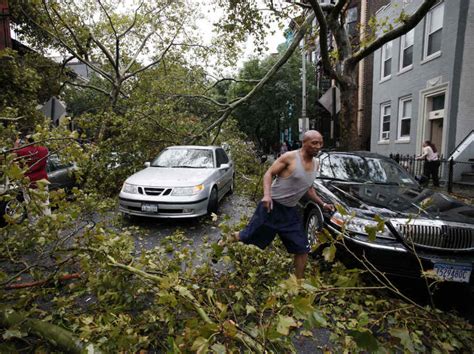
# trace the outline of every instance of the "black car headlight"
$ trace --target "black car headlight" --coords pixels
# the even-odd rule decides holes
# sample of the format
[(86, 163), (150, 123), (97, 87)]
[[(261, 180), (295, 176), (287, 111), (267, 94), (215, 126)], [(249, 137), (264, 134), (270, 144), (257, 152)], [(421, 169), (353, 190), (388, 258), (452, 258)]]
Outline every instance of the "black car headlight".
[(343, 215), (337, 212), (332, 215), (331, 219), (331, 223), (343, 228), (348, 232), (369, 236), (369, 230), (377, 230), (375, 235), (377, 237), (395, 239), (395, 238), (386, 225), (383, 225), (382, 231), (380, 231), (380, 222), (376, 220), (372, 219), (362, 218), (357, 216), (351, 215)]

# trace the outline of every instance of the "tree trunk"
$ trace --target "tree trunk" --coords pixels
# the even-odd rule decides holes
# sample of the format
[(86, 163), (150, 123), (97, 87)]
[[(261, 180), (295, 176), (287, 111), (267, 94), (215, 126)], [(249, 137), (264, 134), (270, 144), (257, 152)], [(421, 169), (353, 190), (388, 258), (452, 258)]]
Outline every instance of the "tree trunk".
[(359, 150), (361, 146), (360, 138), (358, 133), (357, 124), (357, 107), (356, 102), (357, 86), (354, 84), (347, 84), (345, 83), (340, 85), (341, 103), (341, 110), (339, 114), (340, 144), (340, 148), (348, 151), (355, 150)]

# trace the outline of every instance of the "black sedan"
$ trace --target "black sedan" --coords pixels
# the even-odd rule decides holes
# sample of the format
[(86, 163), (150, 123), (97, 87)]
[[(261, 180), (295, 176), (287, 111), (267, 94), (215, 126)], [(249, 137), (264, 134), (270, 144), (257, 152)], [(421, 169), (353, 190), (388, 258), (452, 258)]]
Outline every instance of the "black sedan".
[(324, 152), (319, 155), (320, 172), (313, 185), (324, 201), (339, 205), (337, 212), (324, 214), (319, 207), (306, 198), (301, 199), (299, 206), (302, 210), (307, 233), (311, 243), (316, 247), (324, 238), (320, 232), (324, 228), (334, 237), (342, 236), (340, 244), (345, 244), (343, 253), (355, 255), (360, 260), (365, 259), (387, 274), (410, 277), (420, 277), (423, 271), (437, 278), (447, 281), (473, 283), (474, 245), (474, 208), (444, 194), (427, 189), (423, 189), (413, 177), (392, 159), (374, 153), (364, 152)]

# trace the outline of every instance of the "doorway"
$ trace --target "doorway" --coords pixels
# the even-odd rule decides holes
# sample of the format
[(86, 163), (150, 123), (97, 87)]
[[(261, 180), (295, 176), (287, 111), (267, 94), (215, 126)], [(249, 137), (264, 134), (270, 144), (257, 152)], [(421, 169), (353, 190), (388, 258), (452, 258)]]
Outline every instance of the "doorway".
[(436, 119), (430, 120), (430, 136), (429, 140), (438, 148), (436, 149), (441, 149), (442, 144), (443, 128), (443, 120), (442, 118), (440, 119)]
[(445, 114), (445, 91), (431, 96), (428, 96), (426, 104), (427, 110), (427, 128), (425, 136), (425, 140), (430, 140), (436, 147), (438, 151), (442, 151), (443, 143), (443, 130)]

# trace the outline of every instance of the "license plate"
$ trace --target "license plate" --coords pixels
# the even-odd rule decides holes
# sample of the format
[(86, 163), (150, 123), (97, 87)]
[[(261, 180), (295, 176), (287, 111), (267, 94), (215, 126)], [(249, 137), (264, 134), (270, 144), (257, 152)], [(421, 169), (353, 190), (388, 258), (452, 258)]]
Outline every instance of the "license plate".
[(156, 213), (158, 210), (158, 206), (154, 204), (142, 204), (141, 209), (143, 212)]
[(442, 263), (434, 263), (434, 269), (437, 275), (444, 280), (448, 281), (461, 282), (469, 282), (470, 277), (472, 269), (470, 265), (457, 265)]

